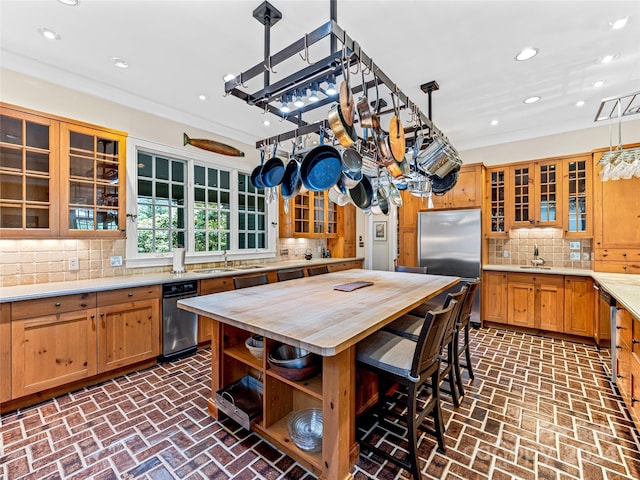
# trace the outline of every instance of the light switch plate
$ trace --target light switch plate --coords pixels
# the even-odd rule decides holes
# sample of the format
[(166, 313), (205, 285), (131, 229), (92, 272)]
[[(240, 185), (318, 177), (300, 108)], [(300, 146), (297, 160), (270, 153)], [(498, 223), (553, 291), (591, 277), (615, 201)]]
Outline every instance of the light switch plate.
[(110, 259), (110, 263), (112, 267), (115, 267), (122, 266), (122, 256), (111, 256)]
[(570, 250), (580, 250), (581, 246), (579, 241), (574, 241), (570, 242)]
[(507, 250), (503, 250), (503, 258), (508, 258), (509, 256), (509, 251)]
[(579, 261), (580, 259), (580, 252), (570, 252), (570, 260), (574, 260)]

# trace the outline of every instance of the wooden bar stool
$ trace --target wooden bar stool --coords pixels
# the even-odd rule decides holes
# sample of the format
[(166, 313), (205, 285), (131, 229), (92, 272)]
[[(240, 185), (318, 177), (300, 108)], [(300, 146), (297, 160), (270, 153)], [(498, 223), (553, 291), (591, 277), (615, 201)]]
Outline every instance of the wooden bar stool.
[(395, 271), (398, 272), (413, 273), (422, 274), (426, 274), (427, 272), (427, 266), (421, 267), (420, 267), (396, 265), (395, 267)]
[[(451, 395), (454, 407), (459, 407), (459, 387), (461, 384), (459, 367), (456, 361), (457, 357), (457, 350), (454, 343), (457, 341), (456, 330), (456, 326), (461, 308), (466, 297), (468, 289), (467, 284), (458, 292), (448, 294), (443, 307), (446, 308), (455, 301), (456, 306), (446, 327), (442, 345), (441, 359), (443, 366), (440, 371), (439, 385), (446, 380), (449, 385), (449, 390), (442, 390)], [(392, 333), (414, 341), (417, 341), (422, 325), (425, 320), (415, 315), (408, 314), (399, 318), (382, 329)]]
[[(466, 284), (468, 288), (464, 301), (461, 307), (456, 326), (454, 345), (455, 353), (454, 351), (457, 371), (456, 375), (457, 377), (458, 390), (459, 396), (464, 396), (464, 391), (460, 368), (466, 368), (471, 379), (475, 379), (472, 367), (469, 340), (469, 335), (470, 321), (473, 302), (477, 291), (480, 285), (480, 280), (479, 278)], [(464, 354), (466, 363), (460, 363), (459, 357)], [(462, 347), (460, 347), (460, 334), (463, 333), (463, 337)]]
[[(416, 342), (383, 330), (377, 332), (358, 343), (356, 357), (358, 365), (375, 373), (380, 377), (378, 404), (374, 409), (375, 424), (379, 425), (390, 417), (403, 419), (406, 423), (409, 455), (407, 462), (378, 448), (369, 440), (371, 433), (376, 438), (375, 428), (367, 428), (367, 433), (359, 441), (362, 450), (371, 452), (411, 472), (415, 479), (421, 478), (418, 460), (417, 429), (420, 428), (435, 436), (438, 444), (438, 451), (445, 453), (444, 429), (438, 385), (441, 360), (440, 355), (442, 340), (457, 302), (453, 299), (447, 308), (428, 313)], [(397, 415), (397, 400), (387, 403), (382, 379), (398, 384), (406, 389), (406, 415)], [(428, 429), (421, 425), (427, 415), (433, 417), (434, 429)], [(425, 395), (426, 388), (429, 396)]]
[(234, 288), (238, 289), (261, 285), (268, 284), (268, 277), (266, 273), (256, 275), (239, 277), (233, 277)]
[(307, 268), (307, 274), (308, 276), (312, 276), (329, 273), (328, 268), (326, 265), (322, 265), (324, 266), (312, 267)]
[(281, 270), (277, 272), (277, 277), (278, 281), (283, 281), (295, 279), (304, 277), (304, 272), (302, 268), (296, 269)]

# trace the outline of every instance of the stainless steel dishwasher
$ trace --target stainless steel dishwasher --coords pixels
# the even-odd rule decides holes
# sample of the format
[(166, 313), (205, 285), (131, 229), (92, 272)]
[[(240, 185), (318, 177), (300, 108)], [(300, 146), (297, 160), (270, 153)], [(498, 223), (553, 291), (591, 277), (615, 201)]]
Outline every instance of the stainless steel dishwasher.
[(197, 314), (176, 307), (178, 300), (197, 296), (197, 280), (172, 283), (163, 285), (162, 335), (162, 354), (159, 358), (163, 361), (169, 361), (184, 357), (194, 353), (197, 349)]

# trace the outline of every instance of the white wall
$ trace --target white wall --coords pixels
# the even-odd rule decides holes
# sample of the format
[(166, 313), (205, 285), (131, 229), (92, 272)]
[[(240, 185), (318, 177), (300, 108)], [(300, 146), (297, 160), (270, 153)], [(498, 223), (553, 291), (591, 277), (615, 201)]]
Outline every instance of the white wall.
[[(610, 127), (609, 122), (603, 121), (591, 128), (520, 141), (461, 151), (460, 156), (465, 164), (482, 163), (490, 165), (537, 159), (587, 152), (601, 148), (610, 147)], [(640, 119), (635, 119), (631, 117), (621, 124), (622, 142), (627, 144), (640, 142)], [(618, 125), (615, 121), (611, 127), (611, 136), (614, 148), (618, 143)]]

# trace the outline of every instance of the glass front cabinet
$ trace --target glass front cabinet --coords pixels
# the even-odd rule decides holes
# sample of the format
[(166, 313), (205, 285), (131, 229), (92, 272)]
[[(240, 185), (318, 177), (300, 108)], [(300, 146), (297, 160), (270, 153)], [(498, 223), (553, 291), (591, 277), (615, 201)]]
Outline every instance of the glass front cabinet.
[(117, 237), (124, 236), (124, 183), (126, 134), (75, 123), (14, 107), (0, 105), (0, 229), (2, 237)]

